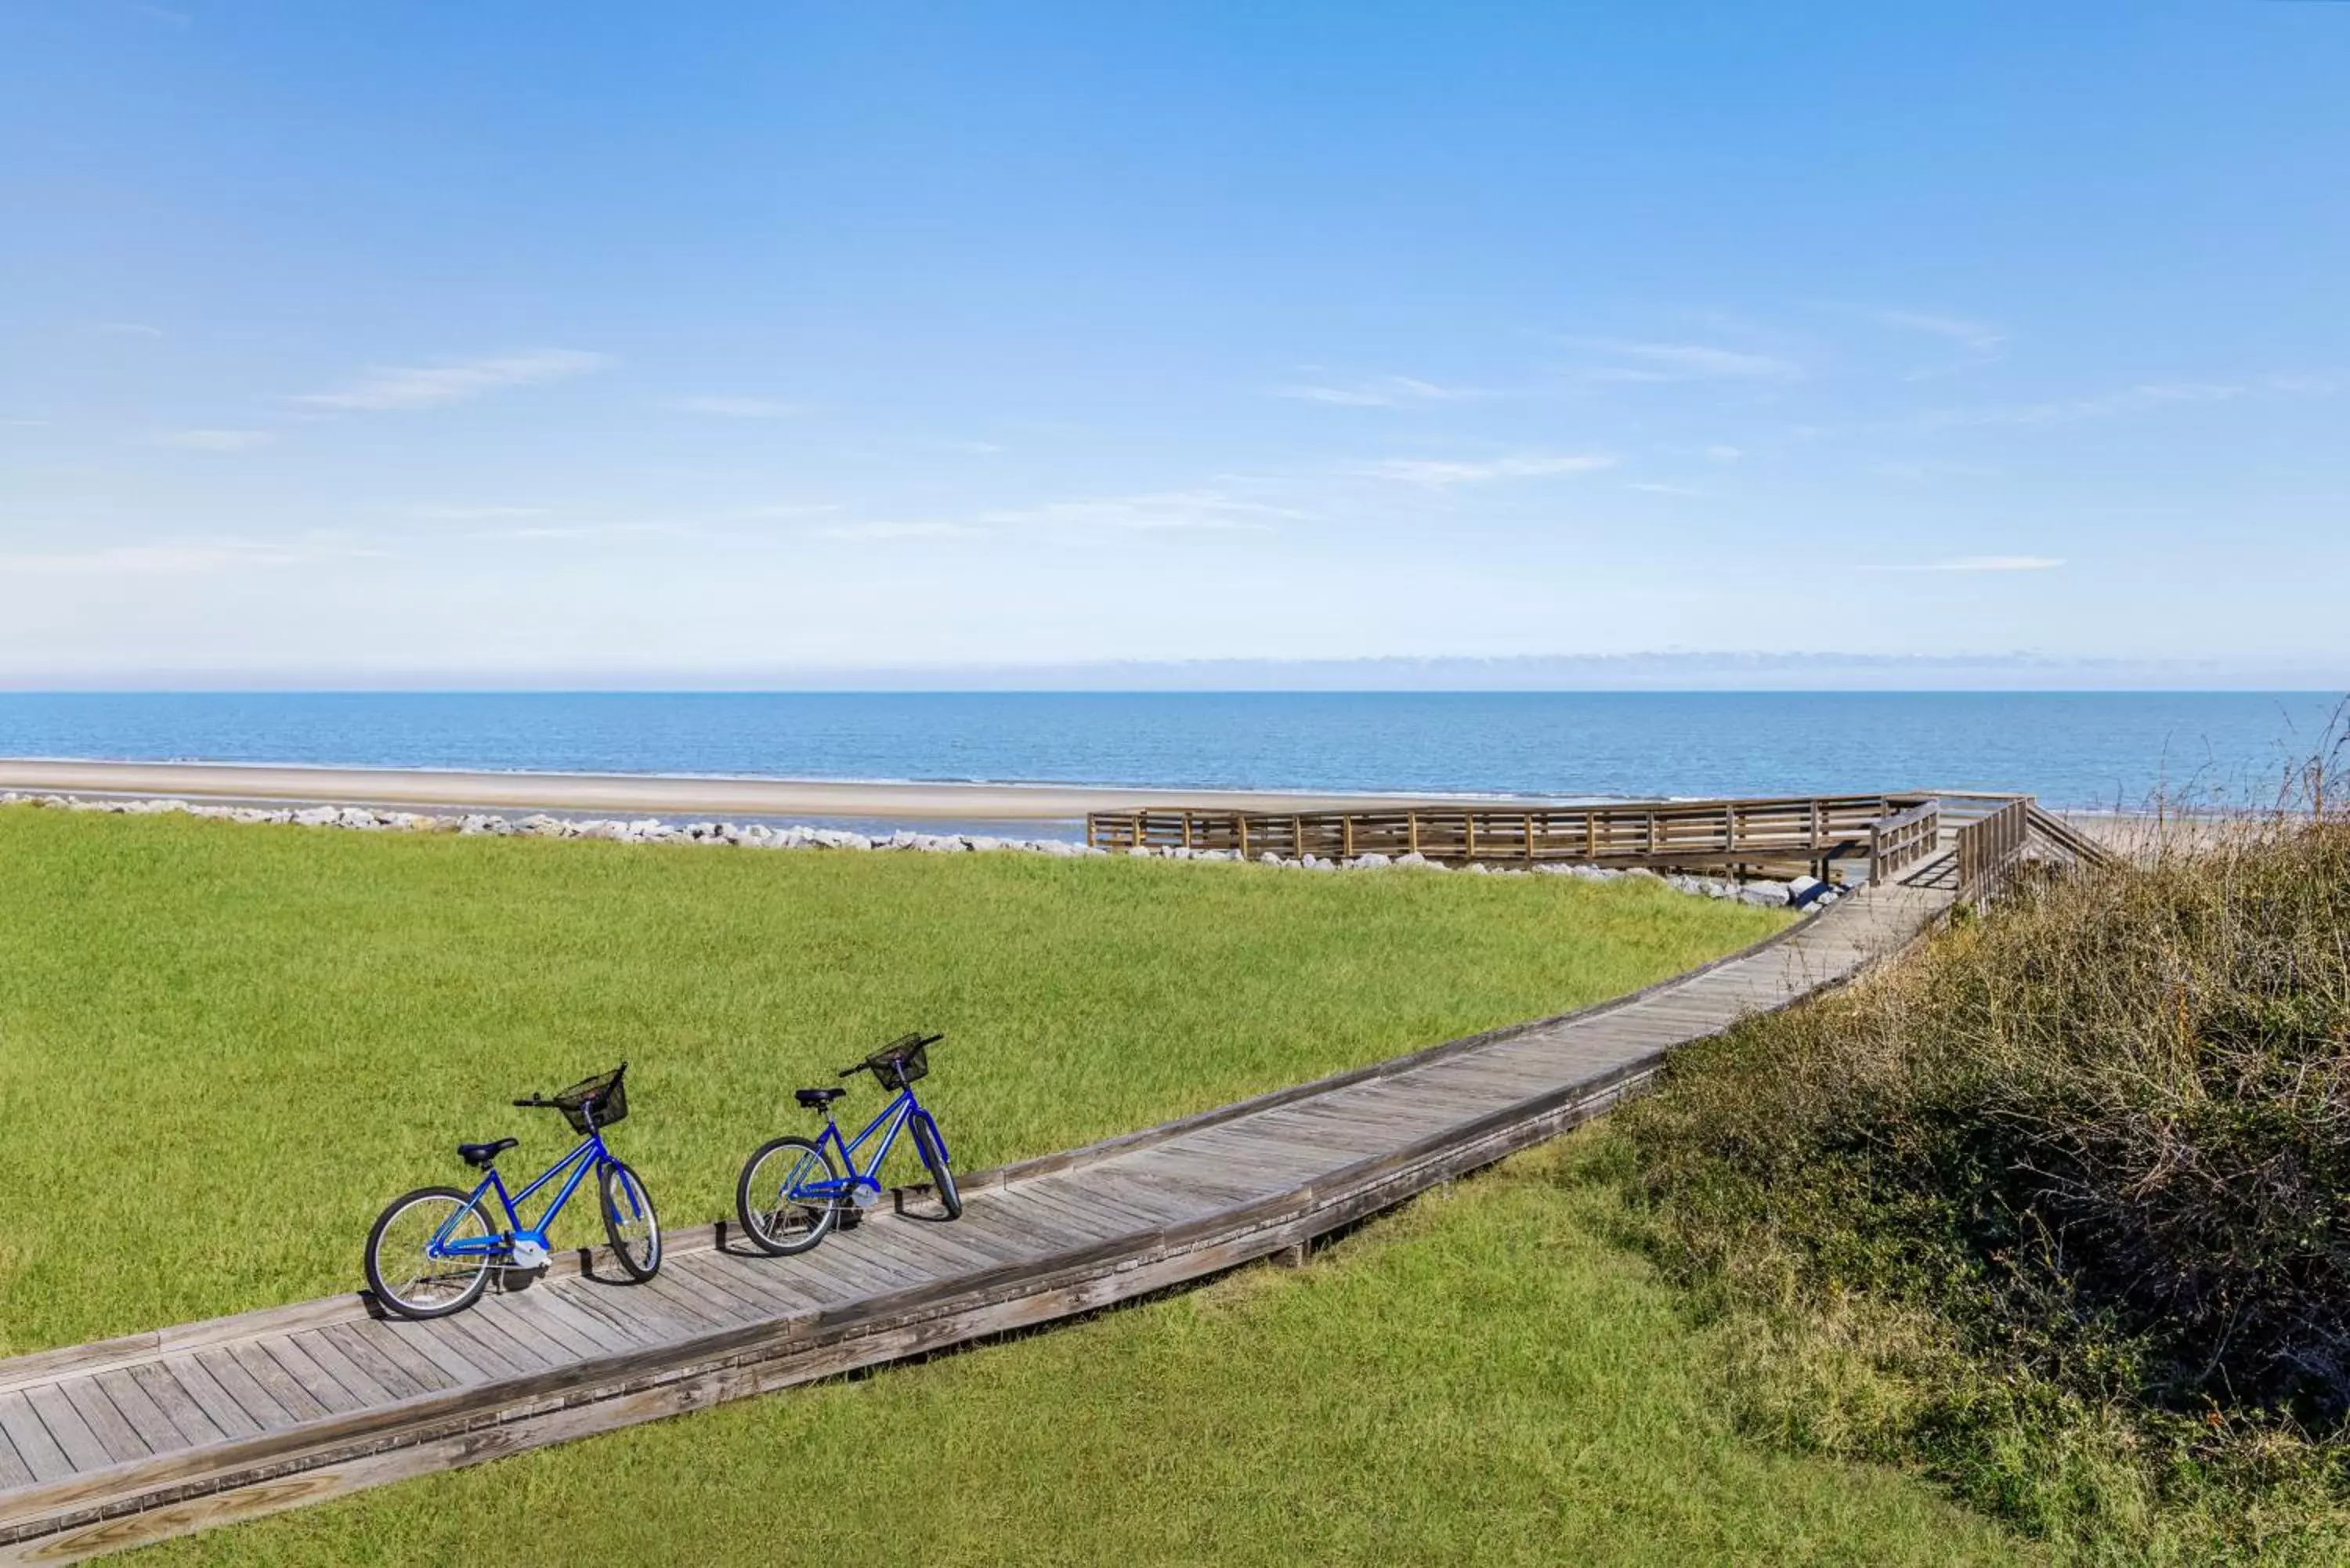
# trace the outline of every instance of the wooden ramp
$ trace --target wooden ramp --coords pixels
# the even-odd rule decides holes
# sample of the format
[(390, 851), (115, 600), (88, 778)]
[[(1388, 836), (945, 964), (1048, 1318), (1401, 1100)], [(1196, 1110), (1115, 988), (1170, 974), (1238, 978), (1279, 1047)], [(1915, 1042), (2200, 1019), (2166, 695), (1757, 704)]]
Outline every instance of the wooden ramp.
[(468, 1313), (424, 1324), (372, 1318), (362, 1298), (348, 1295), (0, 1362), (0, 1561), (63, 1562), (699, 1407), (1068, 1315), (1286, 1251), (1575, 1125), (1647, 1084), (1672, 1047), (1845, 978), (1870, 959), (1903, 945), (1950, 908), (1956, 894), (1923, 866), (1919, 881), (1866, 888), (1763, 944), (1616, 1002), (1465, 1040), (1110, 1141), (972, 1177), (964, 1218), (950, 1225), (885, 1212), (798, 1259), (774, 1259), (728, 1248), (722, 1230), (678, 1235), (657, 1279), (639, 1286), (575, 1273), (487, 1298)]

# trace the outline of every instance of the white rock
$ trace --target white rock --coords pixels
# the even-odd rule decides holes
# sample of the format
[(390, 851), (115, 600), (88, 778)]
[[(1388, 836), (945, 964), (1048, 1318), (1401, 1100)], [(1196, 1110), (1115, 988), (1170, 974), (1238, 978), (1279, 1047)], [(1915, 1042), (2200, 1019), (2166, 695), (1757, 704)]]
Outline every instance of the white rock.
[(1388, 867), (1396, 863), (1387, 856), (1378, 853), (1366, 853), (1357, 857), (1351, 864), (1356, 869), (1373, 869)]

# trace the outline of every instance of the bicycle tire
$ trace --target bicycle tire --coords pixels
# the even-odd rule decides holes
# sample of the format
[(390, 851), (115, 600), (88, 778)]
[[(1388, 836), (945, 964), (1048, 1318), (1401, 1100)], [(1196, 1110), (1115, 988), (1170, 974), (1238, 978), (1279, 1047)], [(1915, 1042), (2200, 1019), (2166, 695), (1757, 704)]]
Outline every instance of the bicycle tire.
[(912, 1123), (913, 1137), (920, 1159), (932, 1179), (932, 1185), (948, 1220), (959, 1219), (963, 1211), (961, 1198), (942, 1143), (942, 1138), (926, 1118), (917, 1117)]
[(641, 1282), (654, 1277), (660, 1266), (662, 1252), (660, 1230), (652, 1199), (640, 1177), (623, 1162), (612, 1160), (605, 1164), (599, 1175), (599, 1193), (608, 1238), (617, 1262), (632, 1280)]
[[(840, 1211), (834, 1202), (788, 1201), (789, 1190), (802, 1179), (805, 1162), (812, 1157), (827, 1182), (838, 1180), (838, 1172), (827, 1151), (815, 1142), (797, 1137), (780, 1137), (756, 1148), (743, 1168), (737, 1182), (737, 1215), (745, 1236), (761, 1251), (777, 1256), (794, 1255), (812, 1250), (836, 1225)], [(796, 1158), (762, 1176), (761, 1167), (785, 1151), (796, 1151)], [(764, 1208), (758, 1200), (771, 1189), (776, 1201)]]
[[(449, 1187), (428, 1187), (406, 1193), (387, 1206), (371, 1227), (363, 1263), (369, 1286), (380, 1305), (395, 1316), (420, 1321), (449, 1315), (473, 1305), (486, 1290), (494, 1261), (487, 1251), (477, 1255), (468, 1282), (464, 1259), (437, 1260), (443, 1266), (434, 1273), (450, 1293), (429, 1295), (419, 1289), (428, 1275), (409, 1271), (435, 1261), (421, 1250), (447, 1222), (450, 1208), (472, 1216), (475, 1230), (459, 1226), (470, 1236), (487, 1237), (494, 1233), (486, 1214), (467, 1191)], [(415, 1217), (389, 1245), (397, 1255), (387, 1255), (388, 1237), (411, 1214)], [(411, 1241), (410, 1233), (420, 1229), (424, 1241)], [(429, 1203), (442, 1206), (438, 1217), (426, 1208)]]

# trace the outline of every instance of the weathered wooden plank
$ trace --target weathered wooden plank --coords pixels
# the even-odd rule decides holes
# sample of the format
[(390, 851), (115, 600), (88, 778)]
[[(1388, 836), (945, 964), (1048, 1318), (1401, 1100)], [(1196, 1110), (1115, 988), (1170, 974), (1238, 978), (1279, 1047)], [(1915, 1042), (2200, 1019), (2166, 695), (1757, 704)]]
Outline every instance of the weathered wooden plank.
[(0, 1432), (5, 1432), (15, 1452), (30, 1471), (34, 1480), (43, 1482), (65, 1480), (72, 1475), (78, 1468), (51, 1435), (21, 1388), (0, 1392)]
[(305, 1355), (361, 1405), (388, 1404), (407, 1397), (406, 1380), (403, 1376), (386, 1382), (344, 1352), (340, 1345), (324, 1336), (323, 1331), (312, 1330), (292, 1336)]
[(553, 1294), (543, 1282), (504, 1294), (498, 1305), (517, 1333), (525, 1329), (550, 1346), (558, 1348), (570, 1358), (594, 1358), (614, 1347), (607, 1345), (604, 1336), (612, 1333), (608, 1328), (595, 1334), (551, 1303)]
[(265, 1340), (229, 1345), (224, 1348), (251, 1379), (261, 1386), (277, 1405), (299, 1421), (319, 1418), (332, 1413), (268, 1354)]
[(397, 1398), (412, 1397), (453, 1386), (452, 1382), (428, 1360), (400, 1345), (400, 1355), (392, 1355), (390, 1346), (362, 1333), (359, 1324), (330, 1324), (320, 1330), (321, 1335), (342, 1355)]
[(99, 1441), (99, 1449), (111, 1465), (124, 1465), (131, 1459), (142, 1459), (152, 1452), (107, 1396), (96, 1377), (60, 1377), (47, 1389), (26, 1389), (42, 1418), (62, 1444), (67, 1437), (49, 1417), (49, 1407), (39, 1403), (43, 1392), (54, 1392), (61, 1402), (82, 1418), (82, 1428)]
[(284, 1407), (244, 1369), (243, 1364), (224, 1346), (207, 1346), (193, 1352), (194, 1360), (258, 1427), (265, 1431), (283, 1429), (298, 1424), (296, 1415)]
[(280, 1335), (264, 1342), (265, 1351), (319, 1404), (329, 1413), (343, 1414), (364, 1407), (369, 1402), (340, 1383), (310, 1355), (307, 1348), (293, 1335)]
[(91, 1376), (123, 1421), (132, 1428), (148, 1452), (161, 1452), (187, 1445), (188, 1440), (168, 1416), (125, 1369), (115, 1366)]
[(7, 1437), (4, 1428), (0, 1428), (0, 1490), (11, 1489), (30, 1484), (37, 1478), (17, 1452), (12, 1440)]
[[(127, 1373), (172, 1423), (186, 1446), (199, 1446), (224, 1440), (234, 1433), (257, 1429), (239, 1413), (226, 1428), (213, 1416), (205, 1400), (186, 1386), (186, 1372), (160, 1359), (129, 1368)], [(224, 1405), (233, 1405), (214, 1390), (209, 1390), (207, 1397)]]
[(476, 1355), (467, 1355), (468, 1347), (442, 1324), (372, 1320), (359, 1327), (390, 1353), (386, 1340), (395, 1341), (411, 1354), (428, 1361), (457, 1387), (486, 1382), (497, 1374), (498, 1366)]
[(182, 1354), (155, 1362), (155, 1368), (167, 1375), (203, 1414), (221, 1437), (220, 1441), (239, 1437), (254, 1437), (262, 1428), (228, 1393), (196, 1357)]

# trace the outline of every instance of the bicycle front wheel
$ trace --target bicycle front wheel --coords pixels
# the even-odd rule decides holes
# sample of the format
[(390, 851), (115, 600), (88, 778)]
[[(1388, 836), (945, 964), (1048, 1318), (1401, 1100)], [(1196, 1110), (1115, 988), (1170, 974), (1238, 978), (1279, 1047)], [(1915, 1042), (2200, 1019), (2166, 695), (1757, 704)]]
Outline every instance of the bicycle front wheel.
[(926, 1117), (917, 1117), (912, 1124), (913, 1137), (921, 1160), (931, 1178), (933, 1187), (948, 1220), (959, 1219), (962, 1211), (962, 1205), (941, 1137)]
[(661, 1238), (653, 1203), (639, 1177), (626, 1163), (612, 1161), (604, 1166), (599, 1179), (603, 1214), (610, 1246), (622, 1270), (637, 1282), (650, 1280), (659, 1270), (661, 1259)]
[(746, 1236), (761, 1250), (775, 1255), (794, 1255), (814, 1248), (833, 1227), (838, 1216), (833, 1188), (810, 1192), (814, 1184), (837, 1181), (839, 1176), (827, 1150), (805, 1139), (786, 1137), (772, 1140), (753, 1153), (738, 1178), (738, 1215)]
[[(377, 1220), (367, 1243), (365, 1272), (370, 1290), (387, 1311), (404, 1318), (425, 1319), (447, 1315), (471, 1305), (485, 1290), (493, 1260), (486, 1244), (494, 1235), (487, 1219), (469, 1193), (452, 1188), (431, 1188), (415, 1190), (393, 1201)], [(469, 1250), (452, 1254), (446, 1250), (449, 1243), (464, 1243)]]

